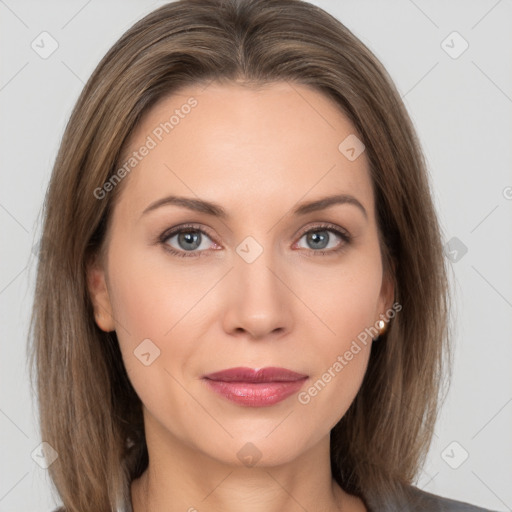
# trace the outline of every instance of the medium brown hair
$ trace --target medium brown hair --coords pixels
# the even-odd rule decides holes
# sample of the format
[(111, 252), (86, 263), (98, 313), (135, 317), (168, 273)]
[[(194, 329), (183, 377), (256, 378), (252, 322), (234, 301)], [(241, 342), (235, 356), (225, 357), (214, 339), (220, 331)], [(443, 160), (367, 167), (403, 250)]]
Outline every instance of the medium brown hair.
[(348, 492), (361, 496), (368, 505), (390, 499), (401, 485), (413, 482), (429, 448), (450, 357), (448, 342), (448, 286), (440, 229), (430, 193), (426, 165), (411, 121), (390, 76), (369, 49), (339, 21), (321, 9), (300, 0), (183, 0), (160, 7), (130, 28), (106, 54), (89, 79), (71, 115), (55, 163), (44, 205), (44, 219), (31, 331), (31, 369), (36, 368), (41, 437), (60, 454), (48, 471), (67, 512), (111, 511), (130, 501), (130, 482), (141, 475), (148, 463), (141, 403), (126, 374), (115, 332), (105, 333), (96, 326), (86, 281), (87, 259), (101, 250), (118, 187), (99, 201), (93, 192), (114, 176), (126, 144), (144, 114), (161, 99), (190, 84), (235, 81), (252, 86), (281, 81), (309, 86), (329, 97), (351, 121), (365, 145), (370, 169), (384, 267), (395, 283), (395, 299), (403, 308), (372, 348), (368, 369), (358, 394), (345, 415), (331, 432), (331, 463), (333, 478)]

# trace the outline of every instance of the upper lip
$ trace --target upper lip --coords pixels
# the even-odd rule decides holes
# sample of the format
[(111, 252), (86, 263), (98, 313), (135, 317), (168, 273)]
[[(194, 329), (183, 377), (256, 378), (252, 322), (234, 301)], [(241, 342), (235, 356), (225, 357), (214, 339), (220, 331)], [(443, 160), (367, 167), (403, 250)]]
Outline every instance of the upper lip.
[(299, 380), (307, 377), (307, 375), (301, 374), (285, 368), (275, 367), (268, 367), (259, 369), (255, 369), (246, 367), (235, 367), (204, 375), (203, 377), (211, 380), (229, 382), (251, 382), (255, 383), (272, 382), (290, 382)]

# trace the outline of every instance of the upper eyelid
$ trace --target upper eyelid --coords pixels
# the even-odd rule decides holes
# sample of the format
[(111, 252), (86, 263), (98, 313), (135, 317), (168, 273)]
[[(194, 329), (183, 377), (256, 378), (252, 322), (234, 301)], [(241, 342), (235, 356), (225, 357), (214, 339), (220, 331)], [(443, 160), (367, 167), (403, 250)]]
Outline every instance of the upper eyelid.
[(160, 236), (160, 240), (164, 241), (184, 231), (198, 231), (206, 235), (213, 240), (214, 236), (209, 233), (209, 229), (204, 229), (204, 226), (201, 226), (190, 223), (191, 224), (186, 224), (173, 227), (164, 231)]
[(323, 222), (325, 223), (319, 222), (319, 224), (307, 227), (300, 231), (298, 236), (302, 236), (307, 233), (311, 231), (319, 231), (323, 229), (328, 231), (331, 230), (335, 232), (341, 232), (347, 236), (351, 236), (348, 230), (340, 226), (331, 223)]

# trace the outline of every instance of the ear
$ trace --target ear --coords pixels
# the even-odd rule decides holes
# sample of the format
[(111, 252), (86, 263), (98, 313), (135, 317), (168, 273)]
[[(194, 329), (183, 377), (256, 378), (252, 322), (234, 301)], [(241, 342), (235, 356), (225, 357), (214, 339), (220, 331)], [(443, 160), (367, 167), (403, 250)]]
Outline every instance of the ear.
[(393, 275), (389, 272), (384, 272), (383, 275), (380, 295), (379, 298), (379, 308), (378, 313), (380, 318), (384, 319), (387, 323), (387, 317), (386, 312), (393, 308), (392, 307), (394, 302), (395, 289)]
[(112, 308), (108, 292), (105, 276), (105, 271), (99, 257), (93, 257), (87, 265), (87, 285), (92, 304), (94, 309), (95, 321), (99, 328), (106, 332), (115, 331), (115, 325)]

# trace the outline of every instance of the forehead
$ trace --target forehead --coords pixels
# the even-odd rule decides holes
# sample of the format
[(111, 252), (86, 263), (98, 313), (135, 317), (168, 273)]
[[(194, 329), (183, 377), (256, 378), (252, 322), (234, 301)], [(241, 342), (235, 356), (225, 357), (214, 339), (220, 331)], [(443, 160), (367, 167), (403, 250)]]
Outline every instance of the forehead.
[(339, 192), (359, 195), (371, 214), (373, 198), (368, 164), (364, 150), (357, 159), (347, 158), (346, 145), (355, 146), (359, 138), (353, 125), (332, 100), (317, 90), (304, 85), (281, 82), (255, 87), (233, 83), (221, 84), (215, 82), (208, 85), (190, 85), (159, 101), (143, 118), (132, 135), (120, 165), (133, 159), (123, 195), (129, 195), (132, 208), (143, 209), (148, 202), (166, 194), (179, 193), (211, 200), (238, 208), (252, 207), (254, 201), (259, 201), (260, 208), (265, 208), (265, 202), (277, 200), (290, 207), (302, 198), (312, 198), (327, 193)]

